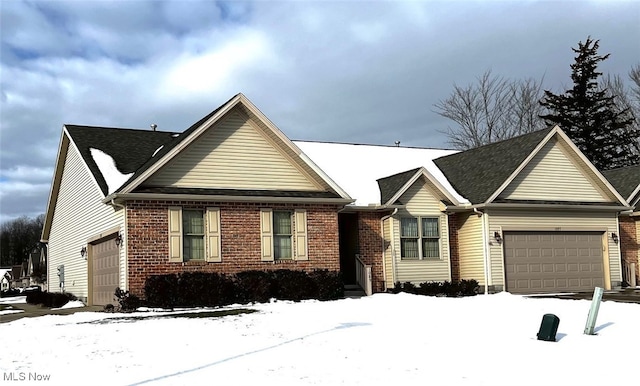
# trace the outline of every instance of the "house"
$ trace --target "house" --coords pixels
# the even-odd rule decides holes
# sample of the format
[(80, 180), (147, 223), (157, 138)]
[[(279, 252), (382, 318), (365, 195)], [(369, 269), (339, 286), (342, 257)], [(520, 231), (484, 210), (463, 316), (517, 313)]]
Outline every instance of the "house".
[(11, 288), (25, 288), (29, 286), (30, 280), (27, 269), (29, 264), (26, 262), (20, 263), (22, 264), (12, 266), (11, 271)]
[(29, 281), (28, 286), (39, 286), (41, 289), (46, 290), (46, 271), (47, 267), (46, 258), (46, 248), (40, 244), (33, 248), (28, 257), (26, 274)]
[(341, 212), (342, 217), (354, 216), (343, 222), (358, 228), (358, 245), (354, 247), (366, 263), (372, 266), (373, 286), (376, 291), (388, 289), (396, 282), (413, 282), (476, 279), (487, 292), (506, 290), (513, 293), (588, 291), (596, 286), (611, 288), (621, 286), (620, 248), (617, 242), (618, 214), (629, 209), (628, 203), (590, 163), (560, 128), (554, 127), (463, 152), (408, 148), (295, 142), (298, 146), (357, 201)]
[[(603, 173), (610, 182), (620, 193), (634, 209), (630, 212), (622, 213), (619, 219), (620, 225), (620, 233), (619, 235), (623, 262), (627, 264), (629, 268), (627, 280), (627, 284), (640, 283), (640, 224), (637, 222), (640, 221), (640, 165), (636, 165), (610, 170)], [(635, 282), (631, 276), (635, 265)]]
[(353, 200), (304, 154), (242, 94), (238, 94), (181, 133), (103, 128), (68, 125), (63, 127), (42, 238), (48, 245), (48, 281), (50, 289), (61, 288), (96, 305), (112, 303), (114, 289), (119, 286), (141, 296), (145, 280), (149, 275), (193, 271), (235, 272), (260, 269), (320, 269), (339, 271), (338, 212)]
[(0, 268), (0, 291), (6, 291), (10, 289), (11, 287), (11, 270), (13, 270), (9, 267), (10, 268)]
[(296, 269), (301, 270), (324, 269), (342, 272), (345, 282), (369, 286), (375, 292), (384, 291), (399, 281), (421, 282), (476, 278), (487, 292), (505, 290), (517, 293), (590, 290), (595, 286), (613, 288), (621, 285), (621, 257), (613, 236), (618, 230), (618, 214), (631, 208), (626, 201), (592, 165), (558, 127), (548, 129), (465, 152), (401, 147), (291, 141), (241, 93), (237, 95), (181, 133), (68, 125), (63, 127), (42, 238), (47, 245), (49, 288), (70, 291), (93, 305), (112, 303), (115, 286), (142, 296), (145, 279), (150, 275), (194, 271), (230, 273), (246, 270)]

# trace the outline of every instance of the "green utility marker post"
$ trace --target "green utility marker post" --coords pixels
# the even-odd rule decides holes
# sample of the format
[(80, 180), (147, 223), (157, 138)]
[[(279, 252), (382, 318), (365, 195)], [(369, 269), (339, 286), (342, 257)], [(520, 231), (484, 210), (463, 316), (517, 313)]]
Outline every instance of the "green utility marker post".
[(594, 335), (594, 330), (597, 317), (601, 300), (603, 295), (603, 288), (597, 286), (594, 291), (594, 296), (593, 294), (592, 303), (589, 312), (587, 322), (585, 327), (584, 334), (590, 335)]

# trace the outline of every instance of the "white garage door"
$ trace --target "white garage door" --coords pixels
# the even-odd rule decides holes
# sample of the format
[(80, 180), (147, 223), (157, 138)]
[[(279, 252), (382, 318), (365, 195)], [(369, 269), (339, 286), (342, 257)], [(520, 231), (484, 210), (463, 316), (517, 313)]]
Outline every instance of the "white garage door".
[(115, 290), (119, 285), (119, 249), (115, 242), (114, 237), (110, 239), (100, 242), (92, 246), (92, 287), (93, 305), (99, 305), (114, 304), (114, 296)]
[(505, 270), (507, 292), (522, 294), (583, 291), (593, 291), (594, 287), (604, 287), (604, 275), (602, 241), (602, 233), (596, 232), (504, 232)]

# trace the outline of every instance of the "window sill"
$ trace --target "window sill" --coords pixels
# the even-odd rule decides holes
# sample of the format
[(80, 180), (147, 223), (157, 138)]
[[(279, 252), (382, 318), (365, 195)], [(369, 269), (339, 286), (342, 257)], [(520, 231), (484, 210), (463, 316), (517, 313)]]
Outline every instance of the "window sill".
[(189, 266), (200, 266), (205, 265), (208, 263), (204, 260), (190, 260), (183, 262), (184, 265)]
[(443, 261), (443, 259), (441, 258), (401, 258), (401, 261), (412, 262), (436, 262)]

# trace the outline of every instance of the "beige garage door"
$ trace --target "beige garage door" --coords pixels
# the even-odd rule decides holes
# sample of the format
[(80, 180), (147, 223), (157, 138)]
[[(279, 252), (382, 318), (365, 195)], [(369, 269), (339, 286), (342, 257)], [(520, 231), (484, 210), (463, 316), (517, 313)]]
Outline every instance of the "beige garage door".
[(504, 232), (505, 270), (507, 291), (520, 294), (559, 292), (584, 291), (592, 291), (596, 286), (604, 288), (604, 278), (602, 240), (602, 233), (594, 232)]
[(114, 304), (114, 296), (115, 288), (119, 286), (119, 252), (118, 248), (113, 237), (92, 246), (92, 287), (93, 305), (99, 305)]

